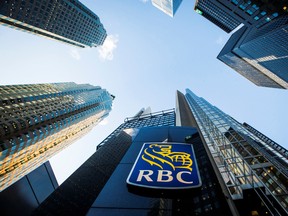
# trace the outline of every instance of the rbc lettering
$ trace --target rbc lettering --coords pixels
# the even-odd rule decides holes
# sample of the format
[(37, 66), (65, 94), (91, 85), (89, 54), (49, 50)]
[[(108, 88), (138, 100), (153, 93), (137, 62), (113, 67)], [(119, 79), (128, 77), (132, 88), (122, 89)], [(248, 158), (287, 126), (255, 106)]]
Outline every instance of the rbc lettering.
[(130, 185), (149, 188), (160, 189), (188, 189), (197, 187), (201, 186), (201, 182), (197, 165), (197, 161), (195, 160), (193, 148), (190, 144), (174, 143), (145, 143), (142, 147), (126, 181)]
[(186, 181), (182, 178), (186, 175), (191, 175), (192, 172), (186, 171), (181, 171), (176, 174), (176, 176), (175, 177), (175, 173), (173, 177), (173, 172), (169, 170), (158, 170), (155, 174), (153, 170), (139, 170), (139, 173), (136, 181), (139, 182), (145, 181), (150, 182), (155, 182), (153, 181), (160, 182), (171, 182), (176, 178), (178, 182), (185, 184), (193, 184), (193, 181)]

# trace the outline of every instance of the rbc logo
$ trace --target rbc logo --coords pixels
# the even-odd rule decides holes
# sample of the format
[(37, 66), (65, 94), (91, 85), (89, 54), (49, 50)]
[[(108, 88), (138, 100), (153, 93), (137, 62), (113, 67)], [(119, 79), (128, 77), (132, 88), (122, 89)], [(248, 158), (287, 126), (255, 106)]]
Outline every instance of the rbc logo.
[(172, 189), (179, 189), (201, 187), (201, 180), (199, 175), (199, 171), (196, 162), (192, 145), (188, 144), (172, 143), (145, 143), (142, 148), (127, 179), (127, 183), (132, 185), (151, 188)]

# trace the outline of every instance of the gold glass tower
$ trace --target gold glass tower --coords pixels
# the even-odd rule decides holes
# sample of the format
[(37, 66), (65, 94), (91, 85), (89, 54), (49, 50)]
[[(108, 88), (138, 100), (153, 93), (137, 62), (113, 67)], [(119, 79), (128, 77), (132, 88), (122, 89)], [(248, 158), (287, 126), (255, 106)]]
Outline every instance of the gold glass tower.
[(98, 86), (93, 86), (88, 84), (62, 83), (55, 83), (51, 84), (10, 85), (4, 86), (0, 86), (0, 183), (0, 192), (45, 162), (57, 153), (88, 132), (110, 112), (114, 96), (110, 95), (107, 91)]

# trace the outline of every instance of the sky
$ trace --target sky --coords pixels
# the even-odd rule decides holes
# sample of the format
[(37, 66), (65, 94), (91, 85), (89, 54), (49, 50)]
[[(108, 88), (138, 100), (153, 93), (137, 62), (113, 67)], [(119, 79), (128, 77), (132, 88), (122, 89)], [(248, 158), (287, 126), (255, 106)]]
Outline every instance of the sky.
[(151, 5), (151, 1), (145, 0), (82, 0), (81, 2), (99, 16), (108, 34), (106, 41), (102, 47), (81, 49), (59, 42), (6, 27), (0, 25), (0, 50), (1, 74), (0, 85), (43, 83), (66, 82), (87, 83), (100, 86), (116, 96), (109, 116), (89, 133), (75, 143), (71, 145), (50, 160), (59, 185), (90, 156), (94, 153), (97, 145), (124, 121), (125, 117), (130, 117), (137, 113), (141, 108), (150, 106), (153, 112), (174, 108), (176, 99), (176, 90), (183, 92), (188, 88), (240, 122), (246, 122), (287, 149), (288, 145), (286, 137), (288, 130), (288, 104), (287, 100), (288, 94), (287, 90), (258, 87), (218, 60), (216, 58), (230, 35), (225, 32), (198, 14), (193, 11), (195, 1), (184, 0), (173, 19)]

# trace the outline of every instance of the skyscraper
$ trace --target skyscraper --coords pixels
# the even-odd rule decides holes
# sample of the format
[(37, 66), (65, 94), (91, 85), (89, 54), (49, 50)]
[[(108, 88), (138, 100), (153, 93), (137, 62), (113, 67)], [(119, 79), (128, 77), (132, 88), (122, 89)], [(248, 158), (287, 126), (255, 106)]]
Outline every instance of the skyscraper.
[(233, 34), (219, 54), (217, 58), (257, 85), (260, 86), (288, 89), (288, 75), (287, 70), (288, 60), (287, 55), (288, 57), (288, 16), (282, 16), (267, 24), (260, 29), (243, 27)]
[(91, 47), (95, 47), (103, 44), (107, 35), (105, 30), (97, 15), (89, 9), (78, 0), (60, 0), (62, 1), (52, 0), (48, 1), (44, 0), (6, 0), (0, 2), (0, 24), (4, 25), (41, 36), (67, 43), (74, 46), (83, 47), (87, 46)]
[(110, 112), (113, 98), (107, 91), (98, 86), (94, 86), (87, 84), (63, 83), (53, 83), (51, 84), (9, 85), (0, 87), (0, 158), (1, 156), (0, 165), (0, 189), (1, 191), (21, 178), (45, 162), (54, 155), (88, 132)]
[[(199, 14), (203, 16), (210, 21), (225, 31), (229, 33), (237, 27), (242, 23), (246, 26), (251, 26), (259, 28), (279, 16), (278, 10), (269, 9), (269, 7), (263, 7), (266, 5), (260, 1), (236, 0), (197, 0), (195, 4), (194, 10)], [(277, 3), (273, 2), (272, 5)]]
[(287, 25), (288, 27), (287, 4), (285, 7), (285, 1), (273, 1), (269, 2), (265, 1), (243, 0), (212, 0), (198, 0), (195, 5), (195, 11), (202, 15), (222, 29), (227, 32), (231, 32), (242, 23), (244, 26), (233, 34), (220, 53), (217, 58), (254, 83), (259, 86), (288, 89), (288, 79), (287, 68), (288, 60), (287, 58), (288, 52), (287, 48), (288, 44)]
[[(188, 102), (196, 122), (198, 130), (206, 147), (208, 153), (215, 166), (215, 170), (221, 174), (221, 178), (224, 182), (232, 198), (237, 205), (242, 202), (248, 197), (253, 197), (255, 206), (257, 202), (261, 202), (263, 213), (274, 215), (286, 215), (288, 212), (288, 157), (287, 150), (274, 142), (247, 124), (241, 124), (237, 121), (214, 106), (202, 98), (198, 97), (191, 91), (187, 88), (185, 96)], [(259, 216), (263, 214), (258, 212)]]
[[(175, 114), (173, 110), (143, 115), (139, 113), (135, 117), (129, 118), (104, 140), (96, 152), (52, 194), (44, 201), (34, 213), (36, 215), (69, 215), (73, 213), (79, 215), (204, 215), (286, 215), (288, 198), (287, 189), (287, 171), (288, 155), (285, 149), (246, 124), (241, 124), (206, 101), (187, 90), (186, 96), (177, 90)], [(197, 164), (201, 181), (200, 185), (188, 189), (178, 188), (178, 183), (185, 184), (193, 184), (193, 180), (186, 180), (197, 172), (197, 166), (188, 171), (191, 164)], [(182, 150), (173, 150), (179, 147), (190, 147), (195, 150), (189, 153)], [(132, 173), (138, 173), (136, 182), (131, 183)], [(195, 156), (192, 160), (188, 160), (191, 155)], [(139, 186), (142, 182), (146, 186)], [(139, 160), (142, 164), (138, 167)]]
[(182, 1), (183, 0), (152, 0), (152, 5), (154, 6), (168, 15), (172, 17), (174, 16), (180, 5)]

